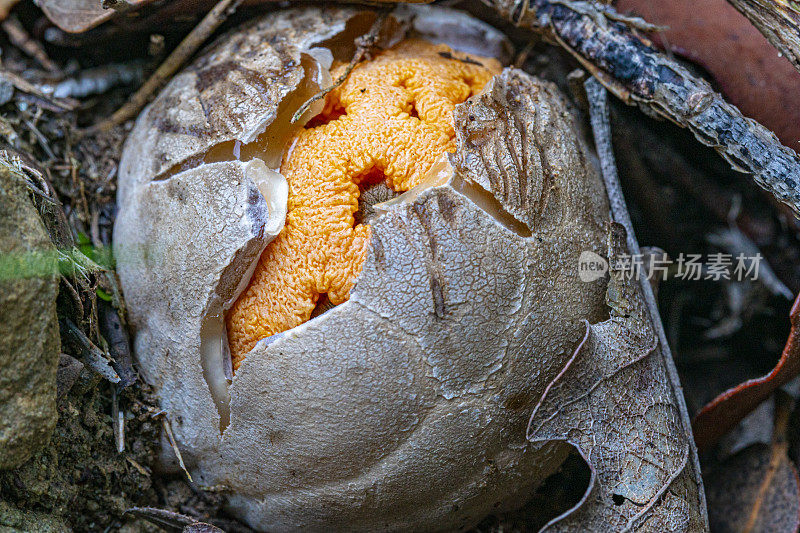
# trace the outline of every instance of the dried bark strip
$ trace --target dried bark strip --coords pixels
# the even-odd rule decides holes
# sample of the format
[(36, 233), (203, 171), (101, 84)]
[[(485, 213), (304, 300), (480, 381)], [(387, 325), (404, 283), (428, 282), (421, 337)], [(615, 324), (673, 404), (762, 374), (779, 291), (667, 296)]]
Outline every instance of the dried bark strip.
[(691, 130), (699, 141), (716, 149), (736, 170), (752, 174), (755, 181), (800, 216), (800, 156), (781, 144), (774, 134), (754, 120), (744, 117), (736, 107), (728, 103), (704, 80), (692, 75), (690, 71), (656, 49), (647, 41), (635, 33), (636, 21), (622, 21), (612, 8), (592, 2), (565, 0), (483, 0), (515, 25), (546, 33), (566, 48), (614, 94), (628, 104), (636, 104)]
[(800, 71), (800, 6), (795, 2), (787, 0), (728, 0), (728, 2), (749, 19), (764, 35), (796, 68)]

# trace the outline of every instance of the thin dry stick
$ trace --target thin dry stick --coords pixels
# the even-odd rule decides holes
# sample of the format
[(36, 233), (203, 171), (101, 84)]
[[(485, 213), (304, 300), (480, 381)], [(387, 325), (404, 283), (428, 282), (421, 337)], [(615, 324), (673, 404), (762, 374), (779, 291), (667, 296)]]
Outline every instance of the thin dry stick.
[(31, 95), (49, 104), (58, 111), (71, 111), (79, 108), (80, 102), (71, 98), (58, 98), (44, 93), (40, 88), (24, 79), (20, 76), (0, 66), (0, 80), (5, 80), (12, 84), (17, 90)]
[(544, 33), (564, 47), (611, 92), (628, 104), (640, 106), (691, 130), (699, 141), (716, 149), (735, 169), (752, 175), (755, 182), (800, 215), (800, 155), (782, 145), (774, 134), (756, 121), (743, 116), (739, 110), (711, 88), (710, 84), (655, 48), (635, 31), (645, 26), (630, 20), (621, 20), (611, 7), (592, 1), (566, 0), (483, 0), (515, 25)]
[(193, 480), (185, 465), (184, 461), (175, 439), (169, 420), (164, 415), (161, 420), (170, 444), (177, 458), (179, 465), (187, 477), (189, 482), (193, 484)]
[(313, 103), (323, 98), (329, 93), (341, 85), (347, 78), (356, 66), (372, 48), (376, 46), (380, 35), (381, 30), (386, 19), (387, 15), (387, 11), (381, 11), (370, 29), (368, 33), (356, 39), (356, 49), (350, 62), (341, 75), (328, 87), (320, 91), (303, 103), (291, 119), (292, 124), (297, 122)]
[(51, 72), (57, 72), (59, 68), (48, 56), (41, 44), (37, 40), (32, 39), (15, 16), (12, 16), (2, 22), (2, 27), (12, 44), (19, 48), (28, 55), (36, 60), (42, 67)]
[(90, 128), (89, 132), (107, 131), (133, 117), (143, 108), (155, 91), (173, 75), (199, 48), (208, 38), (238, 6), (242, 0), (220, 0), (216, 5), (170, 54), (155, 72), (125, 104), (106, 120)]

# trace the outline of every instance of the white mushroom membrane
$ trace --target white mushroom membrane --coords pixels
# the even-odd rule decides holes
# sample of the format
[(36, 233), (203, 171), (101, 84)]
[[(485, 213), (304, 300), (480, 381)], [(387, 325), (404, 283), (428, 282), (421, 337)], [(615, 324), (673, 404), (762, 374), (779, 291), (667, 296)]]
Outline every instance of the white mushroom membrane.
[[(233, 375), (223, 315), (244, 289), (263, 250), (284, 226), (288, 188), (278, 166), (295, 131), (322, 109), (320, 100), (293, 126), (290, 118), (305, 100), (330, 83), (331, 60), (349, 61), (353, 39), (370, 29), (376, 14), (362, 8), (303, 8), (273, 13), (221, 38), (202, 57), (175, 78), (139, 118), (126, 143), (120, 168), (114, 249), (142, 376), (156, 391), (189, 471), (197, 485), (225, 492), (232, 512), (258, 531), (442, 531), (471, 527), (488, 514), (520, 507), (544, 479), (558, 469), (569, 449), (564, 443), (532, 444), (525, 439), (526, 423), (537, 401), (583, 337), (586, 320), (598, 321), (604, 314), (604, 282), (580, 283), (577, 277), (577, 257), (583, 249), (603, 253), (606, 206), (600, 181), (571, 125), (571, 115), (553, 87), (510, 68), (491, 81), (483, 93), (457, 108), (457, 152), (443, 157), (422, 185), (376, 208), (368, 256), (348, 301), (291, 330), (260, 341)], [(466, 53), (508, 59), (509, 44), (495, 29), (462, 13), (442, 8), (406, 6), (395, 10), (383, 39), (391, 44), (408, 34), (447, 44)]]

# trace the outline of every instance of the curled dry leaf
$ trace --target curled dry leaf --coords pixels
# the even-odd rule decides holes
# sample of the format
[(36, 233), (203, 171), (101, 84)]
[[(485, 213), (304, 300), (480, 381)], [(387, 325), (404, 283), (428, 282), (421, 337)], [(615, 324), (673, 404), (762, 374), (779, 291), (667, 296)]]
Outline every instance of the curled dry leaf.
[(694, 440), (701, 451), (711, 448), (726, 433), (732, 429), (748, 414), (780, 387), (788, 382), (800, 373), (800, 294), (795, 300), (790, 312), (791, 330), (780, 358), (774, 369), (765, 376), (747, 381), (721, 394), (700, 410), (693, 420)]
[(704, 529), (704, 519), (695, 511), (700, 504), (692, 458), (693, 451), (665, 369), (653, 352), (661, 350), (637, 280), (621, 265), (620, 258), (628, 253), (624, 228), (615, 222), (609, 233), (608, 255), (611, 273), (605, 300), (611, 312), (607, 320), (587, 325), (586, 334), (572, 356), (551, 382), (535, 408), (528, 427), (528, 437), (534, 441), (565, 440), (577, 447), (592, 469), (590, 489), (572, 513), (555, 519), (549, 525), (553, 531), (615, 531), (654, 528), (661, 530), (698, 531)]
[[(255, 343), (233, 375), (223, 316), (245, 288), (263, 250), (281, 230), (287, 209), (294, 209), (281, 166), (287, 144), (325, 105), (320, 100), (293, 126), (290, 119), (299, 106), (331, 82), (331, 59), (346, 64), (352, 55), (354, 39), (368, 31), (378, 15), (366, 9), (309, 8), (273, 13), (223, 38), (171, 83), (137, 120), (121, 160), (114, 247), (143, 378), (155, 387), (192, 476), (203, 486), (225, 487), (231, 510), (258, 530), (402, 530), (467, 528), (491, 512), (520, 507), (538, 484), (558, 468), (570, 449), (559, 436), (531, 443), (524, 433), (530, 414), (574, 353), (589, 321), (596, 324), (606, 318), (605, 282), (584, 283), (578, 279), (577, 261), (581, 251), (606, 252), (608, 205), (601, 180), (573, 126), (573, 119), (556, 87), (511, 68), (501, 71), (481, 93), (454, 107), (454, 151), (436, 162), (420, 185), (375, 207), (364, 264), (346, 302), (315, 312), (311, 320)], [(448, 9), (401, 7), (386, 18), (398, 41), (406, 35), (450, 45), (439, 49), (446, 60), (474, 63), (479, 56), (507, 60), (508, 44), (495, 29)], [(643, 438), (638, 456), (677, 474), (668, 496), (652, 492), (653, 506), (668, 506), (686, 520), (669, 519), (669, 526), (688, 531), (701, 521), (697, 485), (686, 483), (673, 462), (687, 462), (688, 437), (673, 423), (652, 454)], [(621, 443), (639, 429), (624, 417), (613, 420)], [(591, 418), (565, 417), (565, 425), (592, 436)], [(656, 400), (652, 417), (677, 410), (668, 393)], [(614, 394), (597, 397), (600, 409), (615, 410)], [(365, 170), (389, 171), (374, 153)], [(642, 523), (659, 526), (663, 515), (645, 513)], [(422, 106), (412, 101), (422, 127), (428, 119)], [(598, 461), (594, 471), (602, 477), (610, 465)], [(638, 503), (642, 497), (632, 489), (625, 493)]]
[(621, 12), (634, 12), (651, 22), (667, 27), (662, 33), (653, 34), (656, 40), (663, 38), (663, 44), (676, 53), (703, 66), (714, 78), (727, 98), (745, 114), (757, 120), (773, 131), (786, 146), (800, 151), (800, 106), (796, 106), (796, 100), (786, 96), (800, 92), (800, 75), (786, 59), (780, 57), (774, 48), (749, 21), (724, 0), (679, 0), (668, 2), (655, 2), (644, 0), (617, 0), (616, 5)]
[(796, 467), (787, 454), (788, 446), (786, 431), (792, 402), (779, 402), (776, 414), (772, 444), (754, 444), (729, 458), (706, 475), (706, 485), (709, 508), (709, 517), (713, 530), (720, 533), (750, 532), (795, 533), (800, 527), (800, 481)]

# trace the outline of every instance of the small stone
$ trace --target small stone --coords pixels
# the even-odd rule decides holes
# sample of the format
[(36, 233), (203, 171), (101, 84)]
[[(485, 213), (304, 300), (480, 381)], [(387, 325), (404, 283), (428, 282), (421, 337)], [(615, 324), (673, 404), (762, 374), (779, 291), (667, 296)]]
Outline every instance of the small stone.
[(4, 78), (0, 78), (0, 105), (4, 105), (9, 102), (10, 102), (14, 95), (14, 88), (13, 84)]
[(23, 180), (0, 167), (0, 369), (0, 469), (12, 469), (23, 463), (48, 442), (57, 421), (56, 400), (56, 374), (59, 360), (60, 344), (56, 307), (59, 280), (57, 276), (57, 256), (44, 226), (30, 199)]

